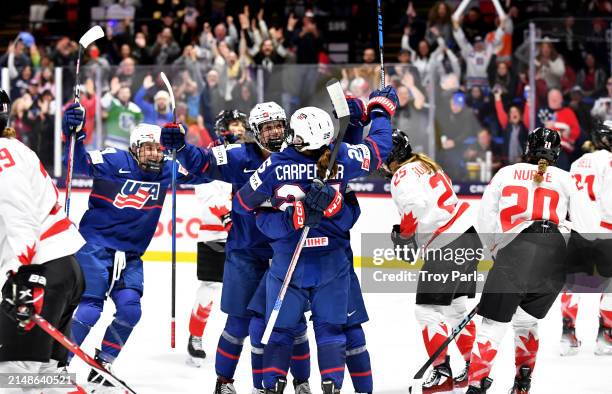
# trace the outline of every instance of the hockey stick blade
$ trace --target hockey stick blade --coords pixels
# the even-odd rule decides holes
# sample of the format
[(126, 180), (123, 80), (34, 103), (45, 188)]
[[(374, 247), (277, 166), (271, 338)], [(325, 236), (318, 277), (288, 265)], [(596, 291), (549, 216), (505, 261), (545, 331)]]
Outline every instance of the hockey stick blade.
[(57, 330), (54, 326), (41, 316), (39, 314), (35, 314), (30, 318), (36, 325), (48, 334), (69, 351), (73, 353), (91, 367), (95, 370), (107, 380), (114, 384), (116, 387), (120, 387), (131, 393), (135, 394), (137, 393), (125, 383), (103, 367), (94, 359), (86, 353), (77, 345), (68, 338), (61, 332)]
[(324, 180), (327, 180), (332, 170), (341, 144), (344, 138), (349, 121), (350, 111), (340, 82), (337, 79), (333, 78), (327, 82), (326, 87), (327, 90), (339, 120), (339, 128), (331, 155), (326, 175)]
[(105, 34), (103, 30), (100, 26), (96, 25), (91, 28), (80, 38), (79, 43), (83, 48), (87, 48), (91, 43), (103, 37), (104, 37)]
[(165, 73), (162, 71), (160, 74), (162, 81), (163, 81), (170, 96), (170, 98), (173, 114), (174, 119), (174, 123), (176, 123), (176, 109), (175, 98), (174, 96), (172, 87)]

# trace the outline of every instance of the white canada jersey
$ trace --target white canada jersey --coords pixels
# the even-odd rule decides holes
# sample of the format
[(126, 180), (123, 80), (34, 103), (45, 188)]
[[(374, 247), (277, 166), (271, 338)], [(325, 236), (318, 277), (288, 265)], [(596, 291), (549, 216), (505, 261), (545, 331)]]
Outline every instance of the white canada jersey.
[(219, 181), (211, 181), (213, 182), (197, 185), (195, 187), (195, 194), (201, 209), (201, 215), (200, 217), (201, 223), (198, 235), (198, 242), (208, 242), (212, 241), (221, 242), (225, 242), (228, 234), (221, 220), (221, 217), (231, 212), (232, 188), (230, 183)]
[(0, 195), (0, 272), (3, 276), (7, 270), (16, 270), (23, 264), (40, 264), (75, 253), (86, 243), (74, 225), (66, 216), (63, 208), (59, 203), (59, 193), (36, 154), (16, 139), (0, 138), (0, 184), (2, 188)]
[[(415, 234), (418, 245), (433, 248), (441, 248), (456, 239), (473, 225), (469, 214), (470, 204), (459, 201), (453, 189), (451, 179), (441, 170), (434, 173), (424, 164), (420, 160), (403, 165), (396, 171), (391, 181), (391, 194), (401, 216), (400, 229), (404, 236)], [(444, 237), (437, 237), (444, 232)]]
[[(605, 185), (606, 178), (612, 180), (608, 174), (612, 171), (612, 153), (606, 150), (599, 150), (594, 152), (585, 154), (579, 159), (574, 162), (571, 167), (570, 173), (575, 182), (577, 187), (584, 195), (586, 203), (579, 207), (574, 202), (570, 208), (572, 214), (571, 216), (572, 228), (589, 239), (599, 238), (591, 235), (593, 234), (604, 233), (612, 233), (612, 225), (606, 227), (606, 223), (603, 219), (604, 203), (611, 204), (612, 201), (607, 201), (603, 197), (611, 191), (612, 184)], [(608, 211), (612, 211), (612, 207), (608, 207)]]
[(500, 169), (486, 188), (481, 200), (478, 216), (478, 225), (477, 229), (483, 242), (494, 254), (513, 240), (516, 236), (535, 221), (540, 220), (548, 220), (560, 225), (559, 230), (563, 232), (567, 232), (565, 220), (569, 210), (570, 200), (579, 198), (580, 194), (576, 187), (574, 182), (569, 173), (556, 167), (548, 167), (541, 183), (537, 184), (533, 179), (538, 169), (537, 165), (525, 163), (518, 163)]

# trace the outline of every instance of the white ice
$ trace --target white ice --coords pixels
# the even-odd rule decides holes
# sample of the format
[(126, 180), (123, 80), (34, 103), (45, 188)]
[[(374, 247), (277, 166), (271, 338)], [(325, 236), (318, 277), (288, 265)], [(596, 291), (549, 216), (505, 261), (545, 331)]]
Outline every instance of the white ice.
[[(215, 385), (214, 359), (217, 342), (225, 321), (225, 316), (218, 308), (218, 301), (212, 311), (204, 336), (204, 345), (208, 356), (200, 369), (185, 364), (187, 355), (188, 321), (197, 285), (195, 264), (179, 263), (177, 269), (178, 282), (177, 299), (177, 349), (170, 349), (170, 286), (171, 264), (147, 262), (145, 266), (145, 293), (143, 299), (143, 316), (113, 367), (116, 375), (127, 382), (139, 393), (212, 393)], [(532, 393), (581, 393), (612, 393), (612, 357), (593, 356), (598, 320), (599, 295), (589, 294), (582, 297), (577, 325), (577, 334), (583, 343), (579, 355), (563, 358), (559, 354), (559, 341), (561, 333), (561, 315), (558, 301), (540, 324), (540, 348), (532, 386)], [(414, 318), (414, 294), (364, 294), (371, 321), (364, 325), (372, 362), (375, 389), (376, 393), (406, 393), (412, 376), (427, 359), (419, 330)], [(494, 382), (489, 394), (507, 393), (513, 383), (514, 369), (514, 350), (513, 337), (509, 329), (497, 356), (492, 373)], [(238, 394), (251, 393), (252, 382), (250, 371), (250, 345), (246, 340), (235, 378)], [(102, 317), (82, 346), (92, 355), (95, 347), (99, 346), (107, 325), (111, 321), (114, 308), (109, 300)], [(319, 392), (320, 378), (318, 374), (315, 345), (312, 330), (310, 330), (312, 370), (310, 382), (314, 392)], [(86, 380), (88, 369), (85, 364), (75, 358), (70, 368), (77, 373), (80, 383)], [(462, 369), (463, 363), (455, 347), (451, 344), (452, 369), (457, 373)], [(353, 392), (350, 378), (346, 372), (343, 392)], [(285, 392), (293, 392), (290, 387)]]

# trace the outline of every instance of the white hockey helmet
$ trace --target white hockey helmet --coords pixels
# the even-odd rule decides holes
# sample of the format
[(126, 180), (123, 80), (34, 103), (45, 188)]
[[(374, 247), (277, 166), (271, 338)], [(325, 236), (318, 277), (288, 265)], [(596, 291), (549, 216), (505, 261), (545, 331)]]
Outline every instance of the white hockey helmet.
[[(163, 160), (163, 157), (160, 146), (161, 127), (152, 124), (140, 123), (130, 132), (130, 152), (141, 168), (146, 171), (155, 172), (161, 171), (161, 164)], [(145, 149), (141, 149), (143, 143), (153, 143), (156, 145)]]
[(301, 151), (308, 150), (317, 150), (325, 146), (329, 146), (334, 136), (334, 128), (332, 120), (329, 114), (325, 111), (316, 107), (303, 107), (294, 112), (290, 120), (290, 134), (288, 144), (292, 145)]
[[(257, 104), (250, 112), (248, 122), (256, 141), (261, 148), (273, 152), (279, 152), (285, 139), (285, 134), (287, 123), (286, 113), (282, 107), (276, 103), (271, 101)], [(268, 123), (277, 121), (282, 123), (282, 132), (279, 130), (269, 135), (267, 133), (263, 133), (263, 126)]]

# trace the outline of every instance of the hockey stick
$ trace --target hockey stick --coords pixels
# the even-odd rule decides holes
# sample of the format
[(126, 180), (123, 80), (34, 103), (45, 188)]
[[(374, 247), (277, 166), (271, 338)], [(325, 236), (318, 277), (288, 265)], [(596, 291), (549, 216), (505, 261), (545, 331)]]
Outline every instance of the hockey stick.
[[(349, 108), (340, 83), (336, 78), (331, 78), (326, 85), (327, 90), (339, 120), (339, 129), (330, 158), (323, 182), (326, 182), (330, 176), (340, 147), (345, 135), (349, 120)], [(293, 254), (286, 274), (272, 311), (265, 328), (261, 343), (265, 345), (269, 340), (273, 330), (287, 290), (301, 253), (306, 241), (309, 231), (309, 226), (305, 226), (302, 231), (299, 241)]]
[(120, 387), (131, 393), (137, 394), (134, 390), (129, 387), (126, 383), (119, 379), (113, 374), (107, 370), (85, 352), (61, 332), (57, 330), (54, 326), (41, 316), (38, 314), (33, 314), (31, 319), (34, 323), (58, 342), (65, 348), (76, 355), (106, 379), (117, 387)]
[[(172, 275), (171, 279), (172, 283), (171, 310), (171, 348), (175, 349), (175, 327), (176, 305), (176, 174), (177, 170), (176, 163), (176, 150), (173, 148), (171, 157), (172, 159), (172, 179), (171, 183), (172, 201), (172, 234), (171, 238), (172, 246)], [(169, 93), (173, 114), (173, 123), (176, 123), (176, 106), (173, 91), (170, 83), (163, 70), (160, 75)]]
[(382, 15), (381, 0), (377, 0), (377, 4), (378, 24), (377, 22), (378, 30), (379, 51), (380, 57), (380, 89), (383, 89), (385, 86), (385, 77), (384, 64), (383, 29), (383, 22)]
[[(103, 37), (104, 36), (104, 32), (101, 27), (96, 25), (89, 29), (79, 40), (79, 47), (76, 68), (76, 78), (74, 96), (74, 103), (80, 103), (80, 64), (83, 48), (87, 48), (91, 43)], [(74, 129), (70, 135), (70, 146), (67, 161), (67, 171), (65, 183), (66, 184), (65, 209), (66, 215), (69, 216), (69, 211), (71, 192), (71, 186), (73, 171), (73, 163), (76, 138), (76, 133), (80, 131), (81, 127)]]
[(439, 347), (434, 353), (414, 376), (412, 383), (409, 387), (409, 393), (413, 393), (413, 386), (417, 388), (414, 393), (420, 393), (422, 388), (422, 383), (424, 374), (427, 370), (437, 358), (448, 346), (454, 339), (465, 327), (473, 318), (476, 314), (478, 310), (478, 305), (476, 305), (457, 326), (453, 328), (451, 334)]

